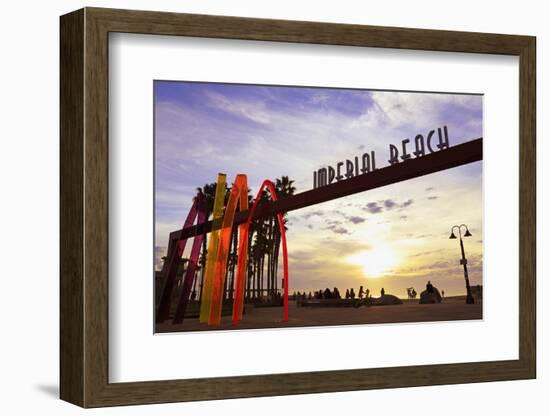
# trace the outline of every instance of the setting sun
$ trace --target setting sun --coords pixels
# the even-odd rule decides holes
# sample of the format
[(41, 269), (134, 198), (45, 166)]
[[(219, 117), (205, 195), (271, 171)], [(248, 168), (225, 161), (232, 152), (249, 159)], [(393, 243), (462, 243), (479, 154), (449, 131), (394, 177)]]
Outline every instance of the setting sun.
[(399, 261), (397, 254), (389, 245), (381, 245), (371, 250), (363, 251), (357, 254), (347, 257), (347, 261), (352, 264), (361, 266), (364, 276), (370, 278), (378, 278), (382, 277), (398, 265)]

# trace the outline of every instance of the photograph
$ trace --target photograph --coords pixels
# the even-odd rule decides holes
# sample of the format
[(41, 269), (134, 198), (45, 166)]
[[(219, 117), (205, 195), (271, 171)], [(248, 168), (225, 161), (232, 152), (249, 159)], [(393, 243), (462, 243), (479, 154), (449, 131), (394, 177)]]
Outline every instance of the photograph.
[(483, 94), (409, 91), (154, 80), (154, 259), (155, 333), (177, 332), (473, 320), (483, 319), (483, 161), (427, 168), (450, 153), (475, 142), (483, 143)]

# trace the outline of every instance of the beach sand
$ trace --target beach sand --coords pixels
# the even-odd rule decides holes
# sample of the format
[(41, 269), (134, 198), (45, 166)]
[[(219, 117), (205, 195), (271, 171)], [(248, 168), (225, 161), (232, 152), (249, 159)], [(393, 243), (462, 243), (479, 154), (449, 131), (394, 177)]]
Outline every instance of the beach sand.
[(399, 305), (376, 306), (355, 308), (325, 308), (297, 307), (294, 301), (289, 301), (289, 322), (282, 322), (283, 314), (283, 307), (272, 307), (256, 308), (252, 305), (246, 305), (245, 314), (242, 321), (235, 328), (231, 320), (231, 316), (223, 316), (220, 326), (209, 326), (199, 322), (198, 318), (186, 318), (182, 324), (173, 325), (170, 320), (156, 326), (156, 332), (175, 332), (229, 330), (323, 326), (394, 323), (442, 321), (473, 320), (482, 319), (482, 302), (471, 305), (465, 304), (465, 296), (445, 298), (440, 304), (419, 304), (418, 300), (403, 300), (403, 304)]

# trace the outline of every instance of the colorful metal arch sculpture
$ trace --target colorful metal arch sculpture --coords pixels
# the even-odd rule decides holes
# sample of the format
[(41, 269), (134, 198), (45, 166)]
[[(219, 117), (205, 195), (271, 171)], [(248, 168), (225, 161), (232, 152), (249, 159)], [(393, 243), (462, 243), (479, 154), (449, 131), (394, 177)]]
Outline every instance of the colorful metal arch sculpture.
[[(224, 207), (225, 185), (225, 175), (219, 173), (213, 209), (213, 229), (209, 244), (201, 299), (200, 322), (206, 322), (210, 325), (219, 325), (221, 321), (223, 296), (226, 274), (227, 261), (229, 254), (235, 214), (238, 206), (240, 211), (248, 211), (248, 188), (246, 175), (241, 174), (237, 175), (231, 190), (221, 225), (221, 229), (217, 229), (220, 224)], [(244, 305), (245, 277), (248, 259), (248, 237), (252, 218), (263, 191), (267, 186), (273, 201), (277, 201), (277, 193), (272, 182), (265, 179), (259, 190), (246, 222), (239, 226), (239, 240), (236, 289), (233, 304), (232, 316), (233, 324), (237, 325), (242, 318)], [(169, 248), (165, 282), (155, 321), (159, 324), (169, 318), (172, 293), (178, 269), (188, 238), (183, 238), (177, 241), (175, 247)], [(204, 234), (195, 237), (184, 279), (182, 291), (173, 321), (176, 325), (183, 321), (191, 291)], [(277, 217), (279, 226), (283, 251), (284, 275), (283, 322), (288, 321), (288, 261), (286, 235), (282, 214), (278, 212)], [(206, 222), (208, 215), (205, 196), (200, 192), (196, 197), (183, 227), (191, 227), (196, 217), (199, 224)]]

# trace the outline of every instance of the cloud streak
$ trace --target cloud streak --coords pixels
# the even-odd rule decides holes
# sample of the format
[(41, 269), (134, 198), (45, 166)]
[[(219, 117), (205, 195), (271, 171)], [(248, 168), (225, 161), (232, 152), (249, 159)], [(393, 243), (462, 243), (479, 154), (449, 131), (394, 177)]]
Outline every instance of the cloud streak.
[(414, 200), (412, 199), (405, 200), (404, 202), (399, 203), (392, 199), (379, 200), (381, 201), (371, 202), (367, 203), (362, 209), (372, 214), (378, 214), (384, 211), (390, 211), (396, 209), (401, 210), (408, 207), (413, 204)]

